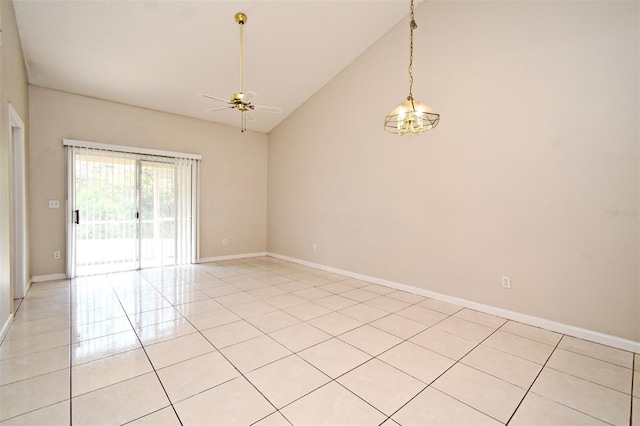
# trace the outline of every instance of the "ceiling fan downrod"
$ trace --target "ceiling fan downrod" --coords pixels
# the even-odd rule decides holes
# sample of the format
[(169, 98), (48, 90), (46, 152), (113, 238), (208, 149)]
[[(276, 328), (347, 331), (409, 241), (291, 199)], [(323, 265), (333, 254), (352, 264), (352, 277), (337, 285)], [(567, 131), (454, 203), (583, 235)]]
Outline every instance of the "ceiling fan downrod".
[(235, 20), (240, 26), (240, 89), (239, 93), (242, 94), (243, 92), (243, 26), (247, 21), (247, 17), (243, 12), (238, 12), (235, 16)]
[(227, 105), (215, 108), (207, 109), (207, 111), (219, 111), (229, 109), (236, 109), (242, 113), (241, 133), (246, 131), (246, 119), (255, 120), (255, 117), (250, 113), (254, 110), (259, 110), (274, 113), (282, 113), (282, 108), (251, 104), (257, 93), (250, 91), (246, 94), (243, 91), (243, 27), (247, 20), (246, 14), (239, 12), (235, 14), (235, 20), (240, 26), (240, 84), (239, 91), (232, 94), (229, 100), (218, 97), (205, 94), (200, 95)]

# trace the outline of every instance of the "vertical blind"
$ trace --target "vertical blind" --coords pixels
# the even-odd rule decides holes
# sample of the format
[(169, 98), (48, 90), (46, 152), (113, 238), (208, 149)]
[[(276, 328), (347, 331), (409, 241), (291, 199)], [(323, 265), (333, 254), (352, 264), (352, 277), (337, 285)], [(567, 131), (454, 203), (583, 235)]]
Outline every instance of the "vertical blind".
[(136, 218), (137, 206), (136, 159), (128, 158), (127, 154), (77, 147), (73, 147), (73, 172), (74, 223), (75, 265), (77, 275), (89, 275), (93, 273), (112, 272), (123, 270), (137, 269), (137, 222)]
[(134, 152), (117, 151), (111, 146), (64, 140), (69, 150), (69, 204), (71, 216), (71, 232), (67, 233), (73, 247), (70, 251), (74, 260), (68, 264), (69, 276), (85, 275), (153, 267), (194, 263), (197, 257), (197, 199), (199, 158), (188, 158), (175, 156), (163, 151), (157, 156), (152, 151)]

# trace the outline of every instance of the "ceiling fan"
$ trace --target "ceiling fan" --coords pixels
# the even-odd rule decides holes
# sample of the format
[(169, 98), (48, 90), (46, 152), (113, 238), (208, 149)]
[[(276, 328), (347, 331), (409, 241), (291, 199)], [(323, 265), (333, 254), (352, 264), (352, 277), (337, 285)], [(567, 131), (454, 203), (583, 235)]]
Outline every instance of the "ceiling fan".
[(231, 95), (230, 100), (226, 100), (221, 98), (205, 94), (200, 95), (204, 97), (228, 104), (225, 106), (208, 109), (206, 111), (217, 111), (229, 109), (238, 109), (242, 114), (242, 121), (241, 132), (246, 132), (246, 118), (252, 121), (256, 119), (252, 112), (253, 110), (264, 111), (275, 113), (281, 113), (283, 109), (276, 107), (259, 105), (255, 105), (251, 102), (256, 95), (253, 91), (243, 92), (243, 27), (247, 20), (246, 14), (240, 12), (235, 14), (235, 20), (240, 26), (240, 87), (239, 91)]

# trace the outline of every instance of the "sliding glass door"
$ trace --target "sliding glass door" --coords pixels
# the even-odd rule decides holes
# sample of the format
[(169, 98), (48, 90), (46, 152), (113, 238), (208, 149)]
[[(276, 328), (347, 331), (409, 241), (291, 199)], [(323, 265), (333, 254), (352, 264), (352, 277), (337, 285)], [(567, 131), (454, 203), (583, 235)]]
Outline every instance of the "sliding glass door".
[(139, 165), (140, 177), (140, 260), (142, 268), (160, 266), (174, 263), (176, 249), (175, 245), (176, 223), (175, 211), (176, 207), (175, 197), (176, 193), (174, 170), (173, 164), (169, 164), (146, 161), (141, 161)]
[(69, 182), (71, 221), (68, 231), (69, 250), (68, 275), (73, 276), (89, 275), (151, 267), (191, 263), (195, 261), (194, 245), (195, 223), (194, 218), (195, 194), (194, 187), (196, 162), (192, 160), (112, 151), (73, 146), (69, 150)]
[(75, 268), (76, 275), (88, 275), (109, 272), (136, 269), (138, 256), (136, 247), (137, 225), (137, 161), (119, 153), (102, 153), (97, 150), (76, 149), (73, 158), (75, 178), (73, 184), (75, 205), (73, 209), (75, 234), (74, 236)]

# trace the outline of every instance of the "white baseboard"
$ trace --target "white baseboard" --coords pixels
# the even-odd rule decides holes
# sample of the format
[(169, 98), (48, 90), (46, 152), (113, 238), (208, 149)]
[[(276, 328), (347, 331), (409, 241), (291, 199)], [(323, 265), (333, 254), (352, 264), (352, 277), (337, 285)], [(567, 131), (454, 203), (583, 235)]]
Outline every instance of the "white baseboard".
[(640, 342), (630, 340), (545, 319), (512, 311), (451, 296), (404, 284), (352, 272), (274, 253), (267, 252), (268, 256), (295, 263), (369, 282), (431, 298), (508, 319), (590, 341), (632, 352), (640, 353)]
[(13, 313), (10, 313), (7, 318), (0, 331), (0, 343), (2, 343), (7, 335), (11, 325), (13, 321)]
[(204, 263), (220, 261), (225, 260), (231, 260), (247, 258), (258, 257), (262, 257), (267, 256), (267, 252), (260, 252), (258, 253), (251, 253), (231, 255), (219, 256), (215, 257), (203, 258), (198, 259), (196, 263), (201, 264), (199, 263)]
[(49, 281), (62, 280), (68, 279), (67, 275), (63, 273), (58, 273), (60, 274), (54, 274), (38, 276), (33, 276), (30, 281), (30, 283), (41, 282)]

